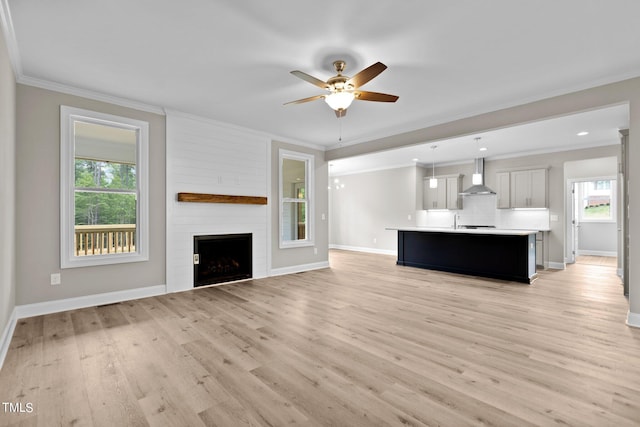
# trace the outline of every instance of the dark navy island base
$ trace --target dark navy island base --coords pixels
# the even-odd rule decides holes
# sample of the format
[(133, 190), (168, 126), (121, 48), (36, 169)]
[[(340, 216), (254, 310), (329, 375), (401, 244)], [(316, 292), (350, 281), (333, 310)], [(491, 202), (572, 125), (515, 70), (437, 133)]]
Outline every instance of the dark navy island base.
[(525, 231), (497, 230), (491, 231), (469, 230), (440, 230), (429, 229), (422, 230), (398, 229), (398, 255), (397, 264), (408, 266), (520, 282), (530, 284), (536, 277), (536, 252), (535, 231)]

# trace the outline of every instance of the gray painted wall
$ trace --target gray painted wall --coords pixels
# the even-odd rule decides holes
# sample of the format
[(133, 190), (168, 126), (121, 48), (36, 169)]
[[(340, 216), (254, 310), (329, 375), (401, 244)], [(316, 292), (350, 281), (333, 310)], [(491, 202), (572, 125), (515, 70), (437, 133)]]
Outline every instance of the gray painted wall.
[(0, 30), (0, 92), (1, 96), (0, 101), (0, 339), (8, 324), (16, 303), (15, 244), (15, 161), (16, 139), (15, 126), (16, 104), (16, 86), (15, 77), (10, 63), (3, 32)]
[[(271, 246), (272, 253), (271, 269), (294, 267), (300, 265), (328, 262), (328, 221), (329, 207), (327, 187), (328, 177), (328, 166), (324, 158), (324, 152), (300, 146), (272, 140), (271, 149)], [(314, 210), (315, 224), (314, 222), (315, 242), (315, 247), (306, 247), (279, 249), (279, 152), (280, 148), (292, 151), (313, 155), (315, 169), (314, 184), (315, 194), (314, 199), (315, 205)], [(313, 251), (317, 248), (317, 254)]]
[(616, 177), (617, 173), (618, 173), (619, 153), (615, 156), (591, 159), (572, 161), (565, 162), (565, 178), (568, 180), (587, 180), (596, 177)]
[(617, 251), (617, 224), (610, 222), (601, 223), (593, 222), (580, 222), (578, 241), (578, 254), (588, 255), (590, 254), (595, 255), (605, 253), (609, 253), (612, 257)]
[[(20, 305), (165, 284), (165, 116), (144, 112), (98, 101), (18, 84), (17, 88), (16, 215), (16, 232), (17, 236), (16, 253), (16, 304)], [(107, 266), (60, 269), (60, 199), (59, 195), (60, 121), (60, 104), (148, 121), (150, 125), (149, 156), (150, 208), (149, 228), (150, 234), (150, 256), (147, 262), (121, 264)], [(50, 273), (60, 272), (62, 284), (58, 286), (50, 286)]]
[[(330, 242), (332, 246), (356, 248), (365, 248), (376, 251), (391, 252), (397, 250), (397, 232), (384, 229), (387, 227), (415, 225), (416, 203), (422, 204), (422, 184), (423, 170), (414, 166), (332, 177), (330, 195), (331, 202), (330, 231)], [(339, 179), (337, 190), (334, 178)]]

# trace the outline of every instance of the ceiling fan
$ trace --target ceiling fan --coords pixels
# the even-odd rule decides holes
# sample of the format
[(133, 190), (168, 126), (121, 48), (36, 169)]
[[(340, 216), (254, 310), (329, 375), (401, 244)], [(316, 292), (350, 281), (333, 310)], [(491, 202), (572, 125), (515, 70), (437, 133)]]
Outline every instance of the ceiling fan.
[(346, 65), (345, 61), (341, 60), (335, 60), (333, 65), (338, 75), (329, 78), (326, 82), (300, 71), (296, 70), (290, 72), (295, 76), (312, 84), (328, 91), (328, 94), (318, 95), (289, 102), (283, 105), (294, 104), (298, 104), (320, 99), (324, 99), (327, 104), (335, 111), (336, 117), (340, 118), (346, 115), (346, 110), (354, 99), (367, 101), (384, 102), (396, 102), (399, 97), (394, 95), (359, 90), (359, 88), (374, 78), (387, 68), (383, 63), (377, 62), (361, 71), (351, 78), (342, 74)]

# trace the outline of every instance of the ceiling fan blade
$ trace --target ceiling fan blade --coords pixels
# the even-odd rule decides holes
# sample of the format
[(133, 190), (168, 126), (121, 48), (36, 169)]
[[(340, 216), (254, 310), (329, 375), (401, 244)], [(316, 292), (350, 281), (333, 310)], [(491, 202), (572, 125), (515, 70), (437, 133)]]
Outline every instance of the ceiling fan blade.
[(354, 76), (349, 79), (346, 83), (348, 85), (353, 85), (354, 88), (357, 88), (365, 84), (371, 80), (385, 70), (387, 66), (380, 62), (374, 64), (361, 71)]
[(310, 83), (323, 89), (328, 89), (328, 86), (326, 82), (316, 78), (308, 74), (301, 71), (295, 70), (296, 71), (291, 71), (290, 73), (297, 77)]
[(335, 114), (337, 118), (340, 118), (345, 116), (347, 112), (347, 110), (345, 109), (341, 109), (339, 110), (335, 110)]
[(321, 99), (325, 97), (325, 95), (318, 95), (314, 96), (297, 100), (288, 102), (283, 105), (294, 104), (298, 104), (313, 101), (319, 99)]
[(363, 91), (354, 91), (355, 99), (359, 100), (381, 102), (396, 102), (399, 98), (398, 96), (394, 95), (387, 94), (375, 92)]

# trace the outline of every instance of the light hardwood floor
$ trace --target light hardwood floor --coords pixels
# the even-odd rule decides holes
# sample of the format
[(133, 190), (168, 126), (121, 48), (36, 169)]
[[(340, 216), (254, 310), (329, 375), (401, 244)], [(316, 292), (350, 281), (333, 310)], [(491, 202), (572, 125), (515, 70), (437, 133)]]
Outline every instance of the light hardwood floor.
[(619, 280), (611, 268), (576, 264), (563, 271), (542, 271), (533, 286), (396, 266), (394, 257), (332, 250), (329, 269), (239, 283), (19, 320), (0, 378), (0, 401), (32, 403), (34, 412), (19, 414), (0, 413), (0, 425), (39, 426), (116, 426), (139, 425), (174, 426), (367, 426), (472, 425), (527, 426), (531, 425), (626, 426), (640, 425), (640, 331), (624, 325), (628, 308)]
[(617, 267), (617, 257), (601, 256), (586, 255), (576, 256), (576, 263), (582, 264), (586, 264), (599, 265), (611, 267)]

